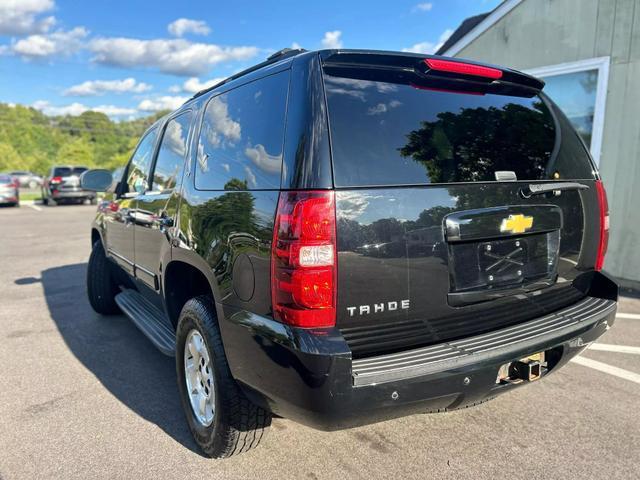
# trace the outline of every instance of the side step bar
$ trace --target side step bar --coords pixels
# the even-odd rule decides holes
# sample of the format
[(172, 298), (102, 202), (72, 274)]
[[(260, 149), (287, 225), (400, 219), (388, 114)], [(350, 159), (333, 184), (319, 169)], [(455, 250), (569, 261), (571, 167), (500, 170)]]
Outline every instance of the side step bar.
[(169, 322), (163, 312), (146, 299), (143, 295), (132, 289), (125, 289), (115, 297), (115, 301), (121, 309), (153, 344), (164, 354), (168, 356), (175, 356), (176, 339), (174, 329), (170, 326)]

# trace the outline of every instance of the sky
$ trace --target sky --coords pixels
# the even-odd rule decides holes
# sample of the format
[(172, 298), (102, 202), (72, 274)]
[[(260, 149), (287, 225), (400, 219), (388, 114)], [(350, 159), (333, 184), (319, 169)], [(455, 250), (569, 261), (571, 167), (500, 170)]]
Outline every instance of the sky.
[(197, 91), (216, 81), (263, 60), (275, 51), (287, 47), (300, 47), (310, 50), (325, 48), (357, 48), (413, 51), (427, 53), (435, 51), (464, 18), (493, 9), (500, 0), (364, 1), (327, 0), (313, 2), (301, 0), (255, 1), (237, 1), (192, 0), (180, 2), (164, 0), (0, 0), (0, 102), (33, 106), (49, 115), (78, 114), (90, 109), (103, 112), (115, 120), (139, 117), (161, 110), (176, 108)]

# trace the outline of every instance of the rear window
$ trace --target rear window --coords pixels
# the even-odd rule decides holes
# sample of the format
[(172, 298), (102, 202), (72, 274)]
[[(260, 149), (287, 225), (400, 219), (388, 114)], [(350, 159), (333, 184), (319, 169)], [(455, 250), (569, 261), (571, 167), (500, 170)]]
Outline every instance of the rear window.
[(594, 174), (586, 149), (566, 119), (548, 99), (537, 96), (527, 98), (493, 94), (478, 94), (431, 89), (398, 83), (390, 83), (325, 75), (325, 85), (328, 105), (335, 186), (360, 186), (495, 181), (497, 171), (515, 172), (518, 180), (561, 179), (592, 179)]
[(1, 175), (0, 173), (0, 184), (5, 184), (12, 183), (13, 181), (12, 177), (11, 177), (7, 175)]
[(57, 176), (64, 177), (68, 176), (79, 175), (88, 169), (85, 167), (55, 167), (53, 171), (53, 176)]

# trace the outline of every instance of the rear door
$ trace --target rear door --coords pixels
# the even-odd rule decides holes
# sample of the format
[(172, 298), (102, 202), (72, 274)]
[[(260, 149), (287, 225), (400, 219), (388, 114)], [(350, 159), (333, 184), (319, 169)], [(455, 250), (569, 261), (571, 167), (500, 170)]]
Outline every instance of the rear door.
[[(356, 65), (358, 58), (343, 62), (335, 56), (325, 59), (324, 78), (329, 118), (337, 209), (338, 263), (338, 324), (356, 356), (388, 352), (461, 338), (530, 319), (565, 306), (584, 296), (584, 278), (594, 269), (599, 223), (595, 171), (585, 147), (561, 111), (535, 87), (534, 79), (506, 72), (509, 82), (448, 72), (434, 75), (418, 57), (402, 57), (403, 67), (373, 55)], [(529, 185), (549, 182), (577, 184), (555, 192), (530, 196)]]
[(137, 197), (137, 205), (134, 213), (135, 233), (135, 253), (136, 277), (155, 291), (159, 291), (162, 268), (170, 253), (170, 233), (175, 222), (179, 199), (177, 193), (181, 184), (188, 147), (192, 114), (190, 109), (167, 121), (163, 131), (149, 187), (145, 193)]
[(128, 165), (116, 199), (112, 201), (109, 208), (105, 213), (105, 222), (107, 253), (126, 271), (133, 276), (135, 263), (134, 250), (134, 230), (133, 225), (136, 202), (136, 197), (145, 192), (147, 188), (149, 172), (157, 138), (157, 129), (154, 128), (145, 134), (139, 143)]

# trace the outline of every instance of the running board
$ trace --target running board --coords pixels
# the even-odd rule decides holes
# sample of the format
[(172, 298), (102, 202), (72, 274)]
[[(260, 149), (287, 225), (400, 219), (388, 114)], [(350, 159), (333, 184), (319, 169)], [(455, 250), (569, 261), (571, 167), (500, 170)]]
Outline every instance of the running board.
[(115, 301), (121, 309), (153, 344), (164, 354), (168, 356), (175, 356), (175, 349), (176, 343), (175, 332), (162, 312), (142, 295), (136, 291), (131, 289), (125, 289), (115, 297)]

